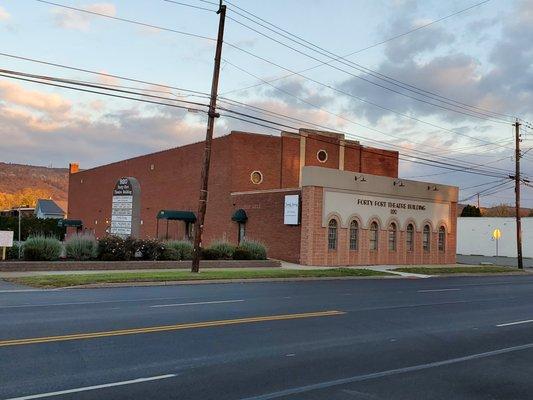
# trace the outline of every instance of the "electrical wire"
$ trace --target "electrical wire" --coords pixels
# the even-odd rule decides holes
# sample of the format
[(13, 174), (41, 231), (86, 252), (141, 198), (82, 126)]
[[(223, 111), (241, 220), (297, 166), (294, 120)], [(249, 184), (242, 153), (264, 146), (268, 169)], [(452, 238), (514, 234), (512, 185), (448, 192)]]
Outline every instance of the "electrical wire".
[[(375, 128), (356, 122), (341, 115), (332, 112), (303, 99), (284, 89), (278, 87), (267, 82), (267, 84), (276, 90), (292, 97), (303, 103), (304, 103), (314, 108), (346, 121), (351, 123), (376, 132), (386, 135), (391, 136), (390, 134), (383, 133), (383, 132)], [(485, 143), (493, 144), (499, 147), (503, 148), (508, 149), (507, 147), (495, 144), (495, 143), (482, 139), (471, 136), (458, 132), (445, 128), (437, 126), (438, 128), (460, 136), (462, 136)], [(258, 79), (263, 79), (247, 70), (232, 63), (225, 59), (226, 62), (233, 67)]]
[[(149, 103), (175, 107), (192, 111), (207, 112), (203, 110), (161, 102), (135, 98), (127, 96), (110, 94), (83, 88), (78, 88), (55, 83), (39, 81), (35, 79), (45, 79), (52, 80), (56, 79), (63, 83), (79, 85), (78, 82), (49, 77), (38, 76), (23, 73), (26, 77), (17, 76), (9, 75), (12, 72), (8, 70), (3, 70), (0, 76), (53, 86), (115, 97), (145, 102)], [(299, 128), (269, 120), (248, 115), (243, 113), (239, 113), (232, 110), (225, 110), (248, 119), (246, 123), (253, 119), (253, 123), (260, 124), (256, 121), (260, 121), (261, 126), (272, 128), (271, 125), (287, 128), (294, 130), (295, 134), (299, 134)], [(408, 158), (399, 158), (411, 162), (418, 162), (409, 158), (425, 161), (424, 165), (432, 165), (454, 170), (459, 170), (456, 165), (424, 158), (419, 156), (415, 156), (408, 154)], [(100, 85), (87, 84), (83, 85), (105, 90), (142, 96), (154, 97), (160, 99), (183, 102), (183, 100), (170, 99), (159, 96), (148, 95), (144, 93), (139, 93), (128, 91), (107, 88)], [(471, 168), (461, 169), (467, 173), (474, 173), (489, 176), (497, 176), (492, 172)], [(384, 153), (373, 150), (381, 156), (386, 156)], [(398, 156), (390, 154), (389, 156), (396, 158)], [(373, 151), (369, 149), (365, 151)]]
[[(299, 36), (289, 33), (291, 36), (296, 37), (305, 43), (299, 42), (284, 34), (278, 32), (234, 10), (231, 11), (253, 22), (275, 33), (304, 47), (319, 53), (323, 56), (334, 57), (330, 62), (336, 61), (383, 81), (406, 90), (441, 102), (470, 112), (482, 115), (486, 118), (494, 118), (496, 113), (489, 111), (492, 115), (485, 113), (485, 111), (478, 111), (472, 110), (469, 108), (480, 108), (453, 100), (432, 92), (427, 91), (380, 73), (349, 60), (345, 60), (342, 56), (337, 55), (321, 47), (311, 43), (312, 47), (305, 44), (310, 42), (303, 40)], [(353, 76), (358, 79), (362, 79), (368, 83), (382, 87), (383, 89), (390, 90), (396, 93), (420, 101), (424, 100), (413, 97), (366, 79), (334, 66), (327, 62), (320, 60), (313, 56), (303, 52), (254, 28), (247, 25), (228, 15), (227, 18), (269, 39), (290, 49), (338, 70)], [(247, 11), (247, 13), (261, 20), (264, 20)], [(269, 25), (274, 26), (282, 31), (287, 32), (273, 24), (269, 23)], [(437, 107), (443, 107), (437, 104), (430, 103)], [(478, 4), (478, 6), (486, 2), (486, 1)], [(451, 111), (459, 112), (456, 109)], [(228, 1), (227, 4), (233, 4)], [(317, 47), (319, 50), (312, 48)]]
[(213, 41), (217, 40), (214, 38), (192, 33), (174, 29), (170, 28), (167, 28), (130, 19), (123, 18), (117, 17), (107, 14), (76, 7), (66, 5), (46, 0), (33, 0), (41, 3), (51, 5), (58, 7), (80, 12), (98, 16), (107, 18), (123, 22), (126, 22), (141, 26), (175, 33), (186, 36), (198, 38)]

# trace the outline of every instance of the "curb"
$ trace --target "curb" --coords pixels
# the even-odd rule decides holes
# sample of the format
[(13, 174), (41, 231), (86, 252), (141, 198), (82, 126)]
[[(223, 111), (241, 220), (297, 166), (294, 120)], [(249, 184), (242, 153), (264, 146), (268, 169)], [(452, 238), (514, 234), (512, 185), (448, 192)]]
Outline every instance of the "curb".
[[(261, 278), (239, 279), (186, 280), (182, 281), (140, 282), (128, 282), (106, 283), (56, 287), (35, 287), (43, 289), (83, 289), (106, 288), (129, 287), (167, 286), (194, 285), (225, 284), (259, 283), (268, 282), (280, 283), (287, 282), (321, 281), (344, 280), (361, 280), (384, 279), (414, 279), (409, 277), (404, 277), (395, 275), (389, 276), (357, 276), (335, 277), (281, 278)], [(34, 287), (34, 286), (25, 285), (29, 287)]]

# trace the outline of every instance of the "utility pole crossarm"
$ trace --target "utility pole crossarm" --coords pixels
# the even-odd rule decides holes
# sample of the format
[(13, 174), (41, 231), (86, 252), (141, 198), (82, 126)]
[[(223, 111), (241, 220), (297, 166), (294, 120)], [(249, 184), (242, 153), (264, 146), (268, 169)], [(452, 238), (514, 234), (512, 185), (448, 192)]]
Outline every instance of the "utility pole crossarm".
[(191, 272), (199, 272), (199, 264), (201, 253), (202, 236), (206, 211), (207, 207), (209, 171), (211, 155), (211, 148), (214, 129), (215, 118), (220, 117), (216, 110), (216, 106), (218, 90), (223, 39), (226, 9), (221, 0), (218, 12), (216, 13), (220, 15), (217, 41), (214, 64), (209, 110), (203, 161), (202, 165), (201, 180), (198, 209), (198, 216), (195, 224), (194, 237), (194, 246)]

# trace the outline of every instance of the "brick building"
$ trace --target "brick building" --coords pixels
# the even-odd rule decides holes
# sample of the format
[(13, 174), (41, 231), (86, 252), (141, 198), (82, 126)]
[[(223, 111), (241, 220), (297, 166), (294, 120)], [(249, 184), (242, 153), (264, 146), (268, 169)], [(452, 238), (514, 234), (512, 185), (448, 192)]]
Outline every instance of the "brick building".
[[(341, 134), (303, 129), (297, 134), (283, 132), (280, 137), (234, 131), (213, 141), (208, 204), (204, 232), (204, 245), (220, 238), (236, 243), (243, 237), (265, 242), (270, 257), (310, 265), (455, 263), (457, 187), (398, 179), (398, 152), (362, 146), (358, 142), (345, 139)], [(84, 228), (93, 231), (99, 237), (108, 234), (111, 223), (113, 189), (119, 178), (134, 177), (140, 186), (140, 236), (180, 239), (190, 238), (197, 205), (204, 142), (200, 142), (81, 171), (76, 164), (70, 164), (68, 217), (83, 221)]]

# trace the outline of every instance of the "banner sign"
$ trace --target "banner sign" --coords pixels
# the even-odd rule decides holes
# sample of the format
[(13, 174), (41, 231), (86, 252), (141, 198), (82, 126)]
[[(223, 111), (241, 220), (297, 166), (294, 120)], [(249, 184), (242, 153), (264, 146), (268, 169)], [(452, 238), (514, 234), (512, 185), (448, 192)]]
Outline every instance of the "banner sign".
[(139, 236), (140, 222), (140, 186), (136, 178), (130, 177), (125, 177), (118, 180), (113, 190), (112, 204), (111, 223), (109, 233), (113, 235), (124, 237), (130, 236), (135, 237)]
[(295, 195), (285, 195), (284, 210), (284, 225), (299, 225), (299, 195), (297, 194)]

